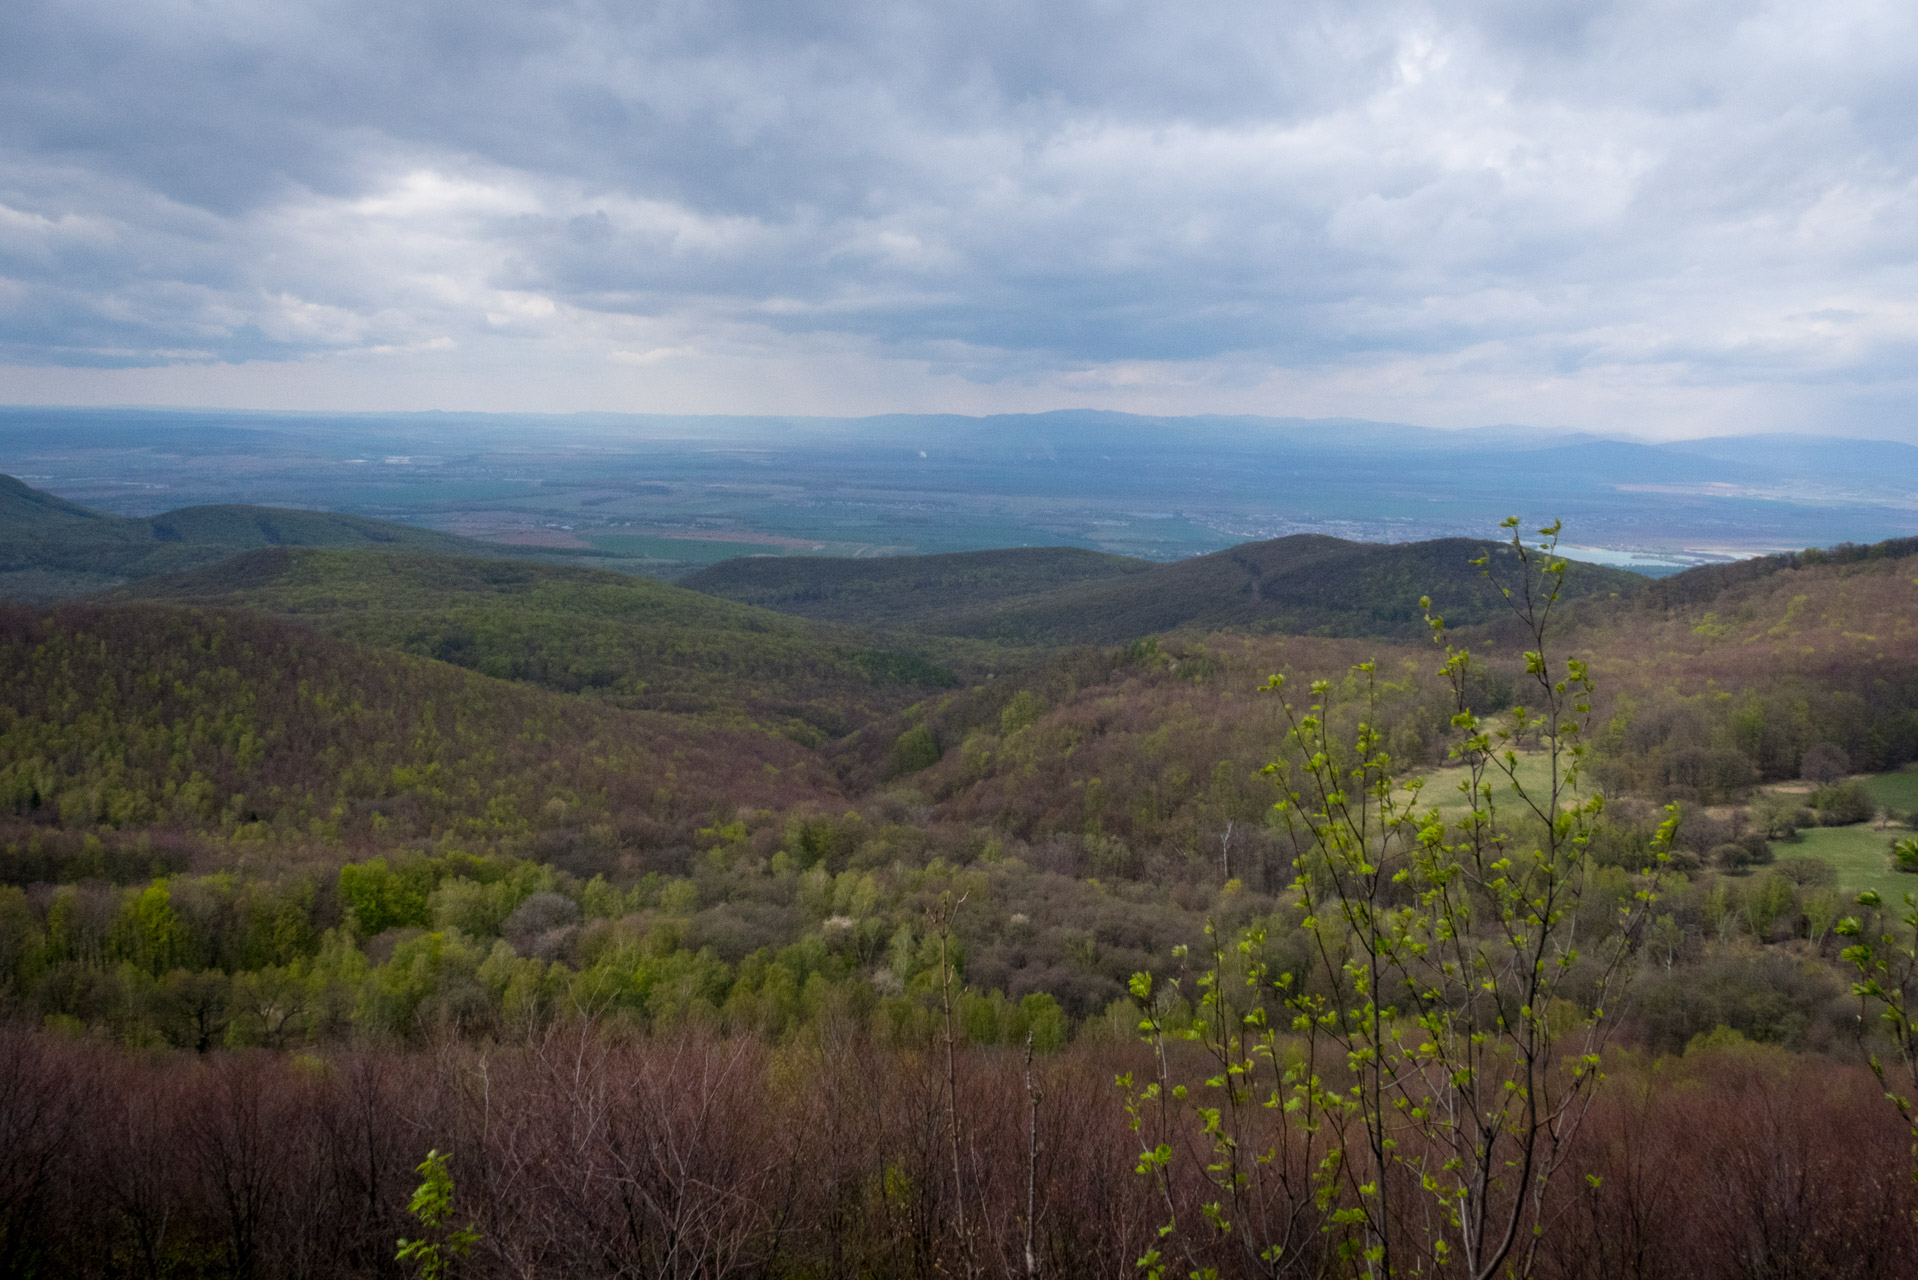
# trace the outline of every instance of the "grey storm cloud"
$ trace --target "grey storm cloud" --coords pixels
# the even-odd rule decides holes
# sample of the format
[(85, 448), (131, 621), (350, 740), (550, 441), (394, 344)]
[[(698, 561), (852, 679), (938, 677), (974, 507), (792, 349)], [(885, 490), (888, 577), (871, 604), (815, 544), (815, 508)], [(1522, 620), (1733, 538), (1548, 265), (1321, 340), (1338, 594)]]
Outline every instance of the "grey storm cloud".
[(1910, 6), (1483, 0), (1478, 3), (784, 3), (372, 3), (365, 0), (15, 0), (0, 8), (0, 359), (15, 365), (128, 366), (282, 360), (463, 345), (769, 344), (826, 337), (988, 381), (1129, 362), (1270, 369), (1442, 367), (1453, 377), (1554, 378), (1646, 369), (1671, 386), (1790, 383), (1905, 410), (1918, 342), (1918, 28)]

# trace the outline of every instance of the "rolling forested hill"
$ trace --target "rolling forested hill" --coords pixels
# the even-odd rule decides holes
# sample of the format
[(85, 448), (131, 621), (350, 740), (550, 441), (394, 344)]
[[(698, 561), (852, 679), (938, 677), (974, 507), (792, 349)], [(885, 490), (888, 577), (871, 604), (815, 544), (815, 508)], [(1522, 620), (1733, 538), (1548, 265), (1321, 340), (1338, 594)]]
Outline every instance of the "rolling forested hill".
[(1890, 770), (1918, 757), (1918, 542), (1902, 540), (1695, 569), (1653, 585), (1627, 606), (1593, 616), (1574, 636), (1599, 675), (1607, 731), (1599, 742), (1613, 788), (1649, 794), (1674, 794), (1722, 802), (1742, 795), (1755, 782), (1797, 778), (1805, 753), (1820, 742), (1835, 746), (1857, 770)]
[[(1341, 733), (1361, 714), (1354, 664), (1375, 659), (1378, 700), (1364, 711), (1394, 762), (1442, 780), (1453, 708), (1416, 602), (1428, 592), (1478, 655), (1470, 703), (1495, 718), (1524, 697), (1525, 667), (1467, 540), (1382, 546), (1303, 536), (1163, 565), (1068, 550), (851, 561), (754, 560), (719, 566), (695, 579), (705, 592), (576, 567), (450, 555), (415, 546), (262, 547), (122, 587), (90, 603), (0, 608), (0, 992), (38, 1019), (143, 1043), (209, 1044), (208, 1022), (186, 1019), (183, 992), (236, 1003), (269, 979), (297, 995), (298, 1019), (273, 1028), (229, 1005), (233, 1043), (409, 1042), (437, 1034), (496, 1035), (598, 1000), (641, 1029), (695, 1026), (777, 1037), (812, 1018), (837, 1018), (908, 1045), (930, 1025), (938, 953), (928, 913), (963, 898), (952, 941), (964, 952), (964, 1035), (983, 1043), (1137, 1023), (1108, 1014), (1131, 976), (1218, 920), (1282, 919), (1296, 852), (1263, 767), (1296, 755), (1266, 676), (1326, 680)], [(1827, 1032), (1828, 962), (1812, 957), (1839, 872), (1755, 831), (1747, 812), (1817, 751), (1853, 770), (1889, 771), (1918, 758), (1918, 559), (1897, 543), (1697, 571), (1658, 583), (1575, 563), (1558, 643), (1597, 673), (1591, 764), (1607, 795), (1606, 871), (1641, 863), (1664, 800), (1686, 805), (1662, 973), (1713, 965), (1711, 982), (1647, 998), (1644, 1036), (1668, 1049), (1718, 1025), (1793, 1044)], [(29, 527), (100, 519), (27, 494)], [(1897, 826), (1849, 833), (1879, 872)]]
[(0, 598), (51, 599), (101, 590), (129, 581), (208, 565), (247, 550), (273, 546), (320, 546), (401, 547), (451, 554), (498, 554), (498, 549), (450, 535), (388, 522), (323, 512), (235, 505), (189, 507), (148, 518), (120, 517), (94, 511), (34, 489), (11, 476), (0, 475)]
[[(872, 626), (978, 638), (1019, 645), (1112, 644), (1175, 630), (1202, 632), (1234, 628), (1268, 633), (1415, 638), (1425, 631), (1419, 600), (1425, 594), (1453, 626), (1468, 626), (1502, 616), (1504, 605), (1470, 562), (1491, 544), (1461, 538), (1402, 544), (1359, 543), (1320, 535), (1293, 535), (1162, 565), (1065, 549), (973, 553), (854, 562), (798, 558), (730, 560), (681, 581), (687, 587), (796, 614)], [(1632, 595), (1647, 580), (1625, 571), (1578, 563), (1567, 578), (1567, 595)], [(1491, 547), (1495, 569), (1509, 570), (1510, 551)]]
[(961, 634), (981, 615), (1014, 600), (1044, 595), (1082, 583), (1148, 573), (1155, 567), (1150, 561), (1069, 547), (1043, 547), (866, 559), (811, 557), (742, 557), (720, 562), (679, 580), (681, 587), (810, 618), (934, 633)]
[(870, 638), (654, 581), (604, 571), (515, 561), (397, 553), (369, 557), (361, 551), (275, 548), (254, 551), (194, 572), (150, 580), (118, 592), (119, 598), (251, 609), (291, 618), (327, 633), (565, 692), (585, 692), (627, 707), (759, 720), (809, 741), (845, 733), (863, 721), (956, 682), (954, 672), (913, 652), (885, 647)]
[(1653, 606), (1674, 607), (1712, 601), (1727, 592), (1741, 591), (1759, 580), (1790, 570), (1828, 566), (1852, 566), (1905, 559), (1918, 554), (1918, 538), (1901, 538), (1866, 544), (1843, 543), (1829, 548), (1811, 548), (1803, 551), (1755, 557), (1723, 564), (1702, 565), (1656, 581), (1641, 596), (1642, 603)]
[[(1380, 712), (1386, 747), (1398, 762), (1430, 768), (1442, 764), (1449, 704), (1430, 643), (1232, 634), (1172, 637), (1103, 650), (1065, 653), (998, 681), (930, 701), (913, 717), (894, 717), (856, 741), (855, 782), (868, 787), (905, 774), (941, 818), (1016, 834), (1089, 875), (1095, 865), (1138, 869), (1169, 854), (1186, 857), (1235, 821), (1240, 855), (1269, 854), (1269, 784), (1258, 773), (1284, 739), (1274, 708), (1257, 691), (1268, 673), (1338, 676), (1360, 661), (1376, 660), (1388, 694)], [(1778, 558), (1761, 574), (1706, 567), (1643, 592), (1573, 614), (1559, 641), (1588, 660), (1597, 677), (1592, 766), (1608, 794), (1684, 801), (1701, 822), (1705, 807), (1737, 803), (1756, 785), (1794, 781), (1809, 750), (1824, 743), (1858, 771), (1892, 771), (1918, 758), (1918, 546), (1891, 544)], [(1492, 627), (1470, 638), (1482, 668), (1472, 696), (1481, 712), (1496, 713), (1523, 692), (1518, 646)], [(1261, 864), (1284, 868), (1289, 854)]]
[(837, 783), (808, 751), (775, 737), (649, 712), (628, 711), (466, 672), (445, 664), (335, 639), (259, 614), (145, 606), (67, 606), (47, 611), (0, 605), (0, 813), (43, 832), (94, 832), (119, 840), (144, 832), (211, 843), (209, 857), (427, 847), (554, 856), (581, 845), (598, 848), (604, 863), (691, 844), (695, 830), (731, 815), (741, 803), (779, 807), (838, 794)]

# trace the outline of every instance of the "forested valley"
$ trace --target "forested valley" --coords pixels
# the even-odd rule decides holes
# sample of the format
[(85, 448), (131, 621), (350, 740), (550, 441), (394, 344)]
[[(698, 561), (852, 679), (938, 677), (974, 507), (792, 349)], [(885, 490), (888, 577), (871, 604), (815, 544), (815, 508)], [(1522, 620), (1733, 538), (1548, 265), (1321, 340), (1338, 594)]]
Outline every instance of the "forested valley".
[(0, 604), (0, 1274), (122, 1276), (1892, 1275), (1918, 1266), (1913, 1136), (1913, 1051), (1914, 937), (1899, 902), (1918, 872), (1918, 545), (1847, 546), (1647, 578), (1562, 560), (1528, 528), (1510, 546), (1462, 539), (1399, 548), (1291, 538), (1150, 569), (1075, 552), (724, 564), (681, 586), (411, 543), (260, 547), (81, 597)]

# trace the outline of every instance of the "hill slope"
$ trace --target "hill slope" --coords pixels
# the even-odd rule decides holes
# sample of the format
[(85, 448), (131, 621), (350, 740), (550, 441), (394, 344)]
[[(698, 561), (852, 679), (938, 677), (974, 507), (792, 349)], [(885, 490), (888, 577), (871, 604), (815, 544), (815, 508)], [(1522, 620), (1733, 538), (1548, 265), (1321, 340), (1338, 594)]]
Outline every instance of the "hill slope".
[(188, 507), (148, 518), (118, 517), (79, 506), (33, 488), (12, 477), (0, 475), (0, 597), (47, 599), (100, 590), (128, 581), (205, 566), (243, 551), (276, 546), (334, 546), (401, 547), (452, 554), (498, 554), (492, 547), (455, 536), (372, 519), (314, 511), (234, 505)]
[(1768, 577), (1791, 570), (1829, 565), (1838, 566), (1898, 560), (1918, 554), (1918, 538), (1898, 538), (1867, 544), (1842, 543), (1835, 546), (1751, 558), (1727, 563), (1701, 565), (1656, 582), (1641, 595), (1640, 603), (1647, 606), (1675, 607), (1712, 601), (1724, 593), (1737, 591)]
[[(1602, 689), (1601, 720), (1618, 713), (1596, 745), (1613, 761), (1608, 781), (1615, 789), (1714, 801), (1737, 796), (1748, 783), (1797, 778), (1806, 751), (1820, 742), (1838, 745), (1854, 770), (1893, 769), (1918, 756), (1918, 543), (1908, 539), (1704, 567), (1659, 582), (1622, 608), (1599, 612), (1570, 639), (1590, 655)], [(1630, 710), (1626, 715), (1607, 705), (1615, 697)]]
[(609, 865), (623, 851), (682, 849), (697, 830), (740, 805), (783, 805), (839, 792), (810, 752), (763, 734), (614, 708), (493, 680), (438, 663), (331, 639), (265, 616), (146, 606), (68, 606), (54, 610), (0, 609), (0, 816), (65, 826), (173, 830), (254, 847), (391, 847), (422, 841), (512, 852), (590, 842)]
[(123, 588), (115, 598), (255, 609), (299, 620), (324, 632), (566, 692), (590, 692), (632, 708), (753, 718), (805, 740), (847, 732), (856, 724), (957, 681), (951, 672), (911, 653), (883, 648), (862, 636), (658, 582), (599, 570), (504, 560), (308, 548), (274, 548), (249, 552), (215, 566)]
[(791, 614), (858, 625), (876, 625), (934, 633), (962, 634), (978, 613), (1012, 599), (1037, 596), (1081, 583), (1148, 572), (1155, 567), (1150, 561), (1069, 547), (1044, 547), (869, 559), (822, 557), (746, 557), (723, 561), (679, 580), (682, 587)]
[[(1425, 631), (1418, 599), (1427, 594), (1452, 625), (1466, 626), (1497, 618), (1504, 607), (1471, 563), (1491, 544), (1466, 538), (1399, 544), (1368, 544), (1319, 535), (1295, 535), (1162, 565), (1063, 549), (898, 558), (892, 561), (840, 562), (793, 558), (727, 562), (682, 581), (686, 586), (799, 614), (1025, 645), (1112, 643), (1174, 630), (1210, 631), (1231, 628), (1305, 635), (1415, 637)], [(1567, 579), (1568, 595), (1634, 594), (1646, 579), (1621, 570), (1574, 563)], [(1494, 547), (1494, 568), (1508, 562), (1511, 552)]]

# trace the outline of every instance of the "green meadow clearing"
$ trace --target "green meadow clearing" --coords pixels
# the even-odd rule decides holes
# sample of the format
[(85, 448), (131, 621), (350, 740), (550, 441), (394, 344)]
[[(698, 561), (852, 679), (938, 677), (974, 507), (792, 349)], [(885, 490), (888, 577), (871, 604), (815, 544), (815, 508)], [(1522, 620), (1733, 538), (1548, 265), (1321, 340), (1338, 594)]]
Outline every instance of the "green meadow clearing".
[[(1895, 903), (1907, 892), (1918, 894), (1918, 876), (1892, 870), (1890, 847), (1892, 841), (1910, 834), (1912, 828), (1901, 822), (1882, 828), (1876, 821), (1850, 826), (1805, 829), (1789, 840), (1775, 842), (1774, 849), (1779, 858), (1814, 856), (1827, 861), (1837, 872), (1839, 888), (1848, 895), (1872, 888)], [(1918, 809), (1918, 768), (1861, 777), (1879, 805), (1905, 815)], [(1421, 805), (1436, 806), (1448, 821), (1457, 822), (1467, 808), (1459, 788), (1466, 771), (1451, 766), (1424, 773)], [(1544, 752), (1522, 752), (1517, 769), (1518, 781), (1531, 796), (1541, 800), (1549, 791), (1549, 758)], [(1493, 799), (1500, 808), (1522, 809), (1525, 803), (1501, 770), (1488, 772)]]
[(1875, 822), (1842, 827), (1815, 828), (1801, 831), (1795, 839), (1776, 842), (1773, 847), (1780, 858), (1813, 855), (1830, 863), (1837, 872), (1840, 889), (1849, 895), (1872, 888), (1894, 903), (1905, 892), (1918, 892), (1918, 875), (1902, 874), (1891, 870), (1890, 841), (1909, 833), (1902, 826), (1881, 830)]
[[(1482, 780), (1498, 810), (1527, 808), (1527, 798), (1543, 809), (1551, 791), (1550, 758), (1548, 752), (1526, 751), (1519, 754), (1516, 769), (1516, 784), (1500, 765), (1489, 765)], [(1421, 807), (1436, 806), (1447, 822), (1457, 822), (1470, 806), (1461, 788), (1467, 779), (1467, 771), (1462, 765), (1438, 768), (1422, 775), (1423, 789), (1420, 798)], [(1590, 795), (1592, 788), (1588, 778), (1580, 795), (1561, 794), (1561, 806)], [(1569, 757), (1561, 763), (1561, 772), (1569, 761)]]
[(1890, 808), (1902, 814), (1918, 809), (1918, 768), (1908, 766), (1898, 771), (1866, 776), (1864, 780), (1874, 799), (1880, 806)]
[[(1883, 828), (1875, 821), (1848, 826), (1812, 828), (1800, 831), (1794, 839), (1774, 843), (1779, 857), (1818, 856), (1836, 868), (1840, 888), (1850, 895), (1871, 888), (1895, 903), (1907, 892), (1918, 893), (1918, 876), (1892, 870), (1890, 843), (1911, 833), (1911, 827), (1899, 821)], [(1918, 808), (1918, 769), (1908, 768), (1892, 772), (1860, 777), (1880, 806), (1905, 815)]]

